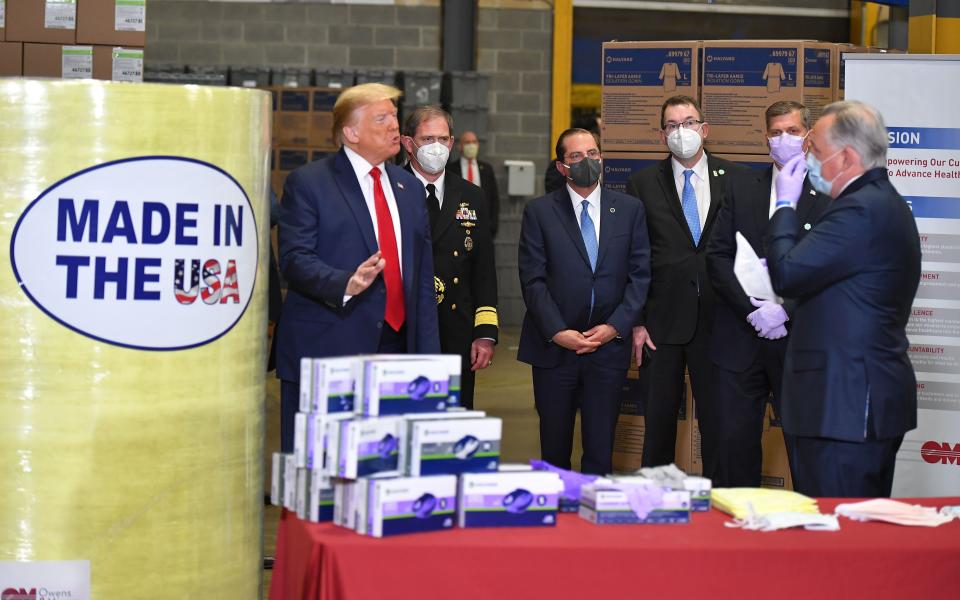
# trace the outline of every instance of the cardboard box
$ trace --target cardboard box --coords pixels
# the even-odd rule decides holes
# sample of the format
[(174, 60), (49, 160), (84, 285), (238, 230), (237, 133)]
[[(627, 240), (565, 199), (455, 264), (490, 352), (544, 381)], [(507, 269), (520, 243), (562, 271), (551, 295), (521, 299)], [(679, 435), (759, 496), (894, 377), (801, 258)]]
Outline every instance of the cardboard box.
[[(106, 46), (73, 45), (25, 43), (23, 47), (23, 75), (31, 77), (74, 78), (91, 78), (109, 81), (113, 79), (113, 48)], [(82, 72), (85, 68), (89, 69), (86, 73)], [(89, 58), (84, 59), (88, 54)]]
[(275, 120), (276, 143), (280, 146), (310, 146), (311, 89), (301, 88), (284, 88), (278, 91), (278, 105)]
[(5, 40), (10, 41), (34, 42), (58, 44), (74, 44), (76, 40), (76, 0), (69, 2), (49, 2), (45, 0), (10, 0), (6, 4)]
[(145, 24), (146, 0), (77, 0), (76, 42), (84, 44), (89, 44), (142, 47), (146, 45)]
[(769, 154), (726, 154), (720, 153), (715, 156), (756, 169), (764, 169), (770, 166), (773, 161)]
[(774, 414), (772, 404), (767, 404), (762, 439), (763, 457), (761, 475), (761, 486), (769, 488), (792, 490), (792, 478), (785, 443), (785, 439), (779, 420)]
[(309, 135), (311, 145), (321, 150), (336, 150), (337, 146), (332, 132), (333, 120), (332, 110), (341, 90), (330, 88), (317, 88), (312, 91), (310, 130)]
[[(627, 184), (630, 176), (642, 169), (663, 160), (669, 155), (667, 149), (663, 148), (658, 152), (603, 152), (602, 181), (603, 186), (627, 194)], [(633, 377), (638, 377), (636, 369)], [(631, 368), (635, 367), (632, 363)]]
[(23, 45), (18, 42), (0, 42), (0, 76), (18, 76), (22, 75), (23, 63)]
[(816, 115), (833, 99), (831, 84), (837, 63), (834, 44), (808, 41), (777, 40), (773, 41), (704, 41), (703, 46), (703, 64), (701, 86), (701, 105), (710, 128), (705, 147), (711, 151), (762, 155), (767, 149), (765, 138), (765, 110), (772, 102), (790, 100), (802, 103)]
[[(620, 413), (615, 434), (613, 457), (613, 468), (615, 473), (632, 473), (641, 467), (645, 427), (644, 415), (649, 387), (649, 374), (641, 368), (639, 379), (627, 379), (621, 393)], [(694, 463), (692, 455), (693, 439), (693, 430), (691, 419), (687, 416), (692, 414), (692, 395), (689, 391), (689, 377), (687, 398), (682, 402), (677, 423), (677, 438), (674, 463), (681, 469), (689, 474), (699, 474), (702, 470), (702, 464), (699, 471), (694, 471)]]
[(660, 115), (662, 103), (671, 96), (682, 95), (698, 98), (700, 77), (698, 55), (701, 45), (700, 41), (679, 41), (675, 42), (607, 42), (602, 45), (602, 148), (607, 151), (662, 151), (664, 146), (660, 138)]

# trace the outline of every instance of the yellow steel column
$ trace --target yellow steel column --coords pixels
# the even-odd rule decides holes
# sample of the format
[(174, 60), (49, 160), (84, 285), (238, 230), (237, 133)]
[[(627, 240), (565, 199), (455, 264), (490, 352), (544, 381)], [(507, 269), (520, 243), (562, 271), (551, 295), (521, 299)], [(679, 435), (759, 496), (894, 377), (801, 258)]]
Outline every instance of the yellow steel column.
[(935, 53), (940, 54), (955, 54), (960, 53), (960, 2), (951, 2), (941, 0), (936, 7), (936, 24)]
[(908, 52), (926, 54), (935, 52), (937, 20), (936, 13), (936, 0), (910, 0), (909, 7), (908, 36)]
[(573, 9), (573, 0), (554, 0), (552, 82), (551, 127), (551, 138), (549, 144), (552, 157), (552, 148), (556, 140), (562, 132), (570, 126), (572, 74)]
[(851, 0), (850, 5), (850, 43), (856, 45), (865, 45), (863, 42), (863, 12), (865, 2), (861, 0)]

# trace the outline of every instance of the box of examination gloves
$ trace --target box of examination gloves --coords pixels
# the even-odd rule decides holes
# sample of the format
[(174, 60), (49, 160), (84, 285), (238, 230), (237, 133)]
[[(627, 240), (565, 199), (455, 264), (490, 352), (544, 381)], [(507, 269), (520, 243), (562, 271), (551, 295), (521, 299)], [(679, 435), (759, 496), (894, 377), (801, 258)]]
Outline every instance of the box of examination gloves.
[(334, 504), (334, 488), (332, 480), (321, 472), (314, 470), (309, 472), (309, 485), (307, 517), (311, 522), (324, 522), (333, 520)]
[(350, 479), (375, 474), (400, 475), (399, 452), (403, 434), (403, 419), (399, 417), (379, 417), (375, 418), (340, 421), (339, 426), (336, 461), (337, 467), (335, 476)]
[(605, 480), (586, 485), (582, 487), (579, 513), (582, 518), (597, 524), (686, 524), (690, 522), (692, 506), (690, 492), (685, 490), (672, 490), (664, 488), (645, 478), (637, 477), (621, 477), (615, 481)]
[(330, 358), (305, 358), (301, 359), (300, 392), (300, 412), (335, 413), (350, 413), (354, 411), (355, 388), (356, 377), (360, 362), (357, 357), (334, 357)]
[(454, 407), (445, 412), (435, 413), (410, 413), (402, 415), (404, 420), (403, 431), (403, 443), (400, 448), (400, 463), (404, 474), (411, 475), (410, 468), (410, 444), (412, 427), (414, 423), (429, 420), (438, 421), (452, 419), (474, 419), (486, 417), (486, 413), (482, 411), (466, 410), (461, 407)]
[[(711, 504), (712, 481), (706, 477), (688, 475), (673, 464), (661, 466), (641, 468), (636, 472), (636, 476), (644, 477), (667, 489), (689, 491), (691, 495), (691, 509), (695, 512), (705, 512), (710, 510)], [(632, 478), (624, 478), (627, 482)], [(621, 479), (615, 477), (613, 481)]]
[(370, 355), (359, 357), (360, 363), (357, 374), (356, 390), (358, 395), (353, 412), (367, 416), (392, 415), (409, 413), (442, 412), (459, 405), (460, 393), (461, 359), (458, 355)]
[(555, 526), (557, 519), (559, 497), (564, 485), (556, 473), (541, 471), (516, 472), (462, 473), (458, 486), (457, 511), (458, 523), (460, 527), (512, 526)]
[(408, 432), (409, 438), (404, 445), (410, 452), (405, 454), (405, 470), (411, 476), (491, 471), (496, 471), (499, 465), (502, 428), (502, 420), (498, 418), (479, 418), (428, 420), (417, 420), (409, 422)]
[(329, 414), (300, 412), (295, 415), (294, 452), (298, 467), (320, 470), (324, 470), (324, 461), (328, 445), (328, 434), (330, 426), (353, 416), (352, 413), (335, 413)]
[(364, 531), (367, 536), (380, 537), (408, 533), (450, 529), (455, 525), (457, 478), (451, 474), (426, 477), (408, 477), (381, 479), (371, 479), (367, 481), (367, 523)]

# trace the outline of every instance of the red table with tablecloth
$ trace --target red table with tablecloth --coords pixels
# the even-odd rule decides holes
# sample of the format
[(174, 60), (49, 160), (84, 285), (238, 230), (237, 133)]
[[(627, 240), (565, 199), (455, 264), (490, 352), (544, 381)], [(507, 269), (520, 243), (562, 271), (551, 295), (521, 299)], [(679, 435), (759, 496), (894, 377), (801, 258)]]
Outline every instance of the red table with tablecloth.
[[(905, 527), (875, 522), (857, 522), (840, 517), (840, 532), (795, 531), (759, 532), (724, 527), (730, 517), (714, 510), (695, 514), (689, 525), (594, 525), (573, 514), (561, 515), (556, 527), (463, 529), (374, 539), (328, 523), (318, 524), (302, 521), (285, 510), (279, 526), (270, 600), (368, 600), (566, 599), (723, 598), (778, 600), (783, 598), (947, 600), (960, 597), (960, 519), (936, 528)], [(960, 505), (960, 498), (908, 500), (929, 506)], [(821, 512), (831, 512), (839, 500), (820, 499)]]

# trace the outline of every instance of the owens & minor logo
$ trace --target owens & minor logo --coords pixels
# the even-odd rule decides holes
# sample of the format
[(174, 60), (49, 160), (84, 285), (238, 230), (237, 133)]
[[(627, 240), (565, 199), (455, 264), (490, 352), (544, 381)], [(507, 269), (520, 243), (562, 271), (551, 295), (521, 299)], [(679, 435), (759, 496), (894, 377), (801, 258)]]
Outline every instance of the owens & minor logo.
[(37, 592), (35, 588), (30, 589), (29, 591), (23, 588), (5, 588), (0, 594), (0, 600), (37, 600)]
[(960, 465), (960, 443), (954, 444), (951, 449), (950, 443), (944, 442), (928, 441), (923, 444), (920, 452), (921, 456), (926, 463), (933, 464), (951, 464)]
[(227, 333), (243, 315), (253, 292), (258, 260), (258, 234), (252, 206), (242, 187), (230, 174), (215, 165), (193, 159), (170, 156), (147, 156), (107, 162), (70, 175), (44, 190), (21, 214), (11, 237), (9, 260), (21, 289), (38, 308), (65, 327), (98, 341), (141, 350), (178, 350), (204, 345)]

